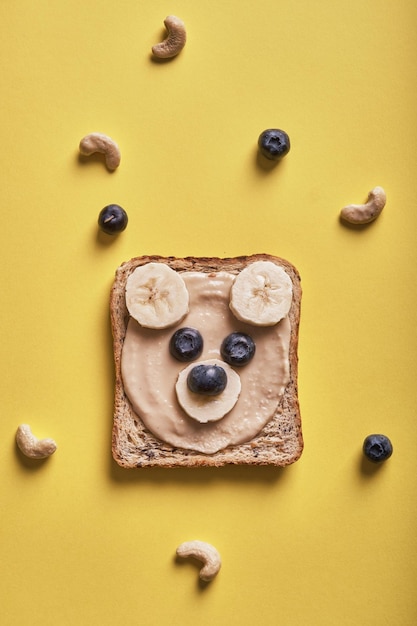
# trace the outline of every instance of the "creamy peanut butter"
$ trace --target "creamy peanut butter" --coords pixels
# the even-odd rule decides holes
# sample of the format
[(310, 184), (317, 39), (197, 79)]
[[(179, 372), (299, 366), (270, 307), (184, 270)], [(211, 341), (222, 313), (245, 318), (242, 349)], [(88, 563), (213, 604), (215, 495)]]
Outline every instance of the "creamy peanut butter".
[[(135, 412), (151, 432), (159, 439), (172, 446), (212, 454), (228, 446), (250, 441), (272, 418), (289, 381), (289, 352), (291, 327), (288, 316), (272, 327), (255, 326), (236, 320), (229, 307), (229, 294), (235, 276), (227, 272), (208, 274), (197, 272), (182, 272), (190, 297), (190, 311), (179, 324), (164, 330), (143, 329), (133, 318), (129, 320), (122, 352), (121, 367), (124, 388)], [(180, 373), (190, 364), (177, 361), (169, 352), (169, 342), (173, 333), (184, 326), (195, 327), (203, 335), (204, 345), (201, 357), (195, 363), (210, 359), (221, 359), (220, 346), (226, 336), (235, 331), (243, 332), (251, 336), (256, 345), (255, 356), (247, 365), (233, 369), (240, 376), (241, 388), (238, 400), (228, 413), (220, 420), (200, 423), (188, 415), (179, 404), (176, 392), (176, 386)]]

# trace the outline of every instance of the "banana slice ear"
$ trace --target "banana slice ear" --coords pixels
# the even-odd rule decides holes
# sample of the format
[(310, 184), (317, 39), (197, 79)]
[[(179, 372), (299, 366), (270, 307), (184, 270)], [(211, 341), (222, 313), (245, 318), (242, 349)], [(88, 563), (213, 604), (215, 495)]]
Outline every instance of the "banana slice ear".
[(130, 315), (143, 327), (154, 329), (162, 329), (167, 328), (179, 322), (189, 311), (189, 296), (187, 288), (181, 275), (164, 263), (152, 262), (135, 268), (126, 281), (126, 305)]
[(244, 268), (236, 277), (231, 288), (230, 302), (229, 306), (236, 318), (246, 323), (258, 326), (271, 326), (276, 324), (287, 315), (291, 307), (293, 286), (291, 279), (282, 267), (270, 261), (257, 261)]

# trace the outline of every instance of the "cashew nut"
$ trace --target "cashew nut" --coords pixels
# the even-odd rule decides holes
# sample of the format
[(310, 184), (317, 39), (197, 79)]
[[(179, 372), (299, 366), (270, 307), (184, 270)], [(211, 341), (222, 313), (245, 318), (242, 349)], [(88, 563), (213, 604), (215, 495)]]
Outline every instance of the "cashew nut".
[(48, 457), (54, 453), (57, 448), (57, 446), (54, 440), (49, 438), (38, 439), (32, 434), (30, 426), (26, 424), (21, 424), (18, 428), (16, 434), (16, 441), (19, 448), (25, 456), (36, 459), (42, 459)]
[(87, 135), (80, 141), (79, 148), (81, 154), (85, 156), (89, 156), (94, 153), (100, 153), (105, 155), (106, 166), (110, 170), (114, 170), (120, 165), (121, 156), (119, 148), (115, 141), (106, 135), (101, 133), (92, 133)]
[(183, 21), (176, 16), (170, 15), (164, 20), (164, 24), (168, 32), (168, 35), (166, 39), (160, 43), (153, 46), (152, 51), (154, 55), (160, 58), (170, 58), (175, 56), (184, 48), (186, 41), (186, 30)]
[(176, 554), (181, 557), (193, 557), (203, 562), (203, 566), (200, 571), (199, 575), (200, 579), (206, 582), (211, 581), (219, 572), (221, 565), (221, 559), (219, 554), (215, 547), (203, 541), (194, 540), (192, 541), (182, 543), (176, 550)]
[(366, 203), (362, 205), (357, 205), (353, 204), (345, 207), (341, 210), (341, 217), (345, 220), (353, 224), (366, 224), (376, 219), (380, 214), (386, 203), (386, 195), (384, 189), (381, 187), (377, 186), (370, 192)]

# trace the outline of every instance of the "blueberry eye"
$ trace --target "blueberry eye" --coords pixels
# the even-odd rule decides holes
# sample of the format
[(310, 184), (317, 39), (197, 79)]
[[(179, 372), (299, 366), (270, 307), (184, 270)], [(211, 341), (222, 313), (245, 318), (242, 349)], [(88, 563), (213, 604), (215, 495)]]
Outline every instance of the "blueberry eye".
[(252, 338), (247, 334), (239, 332), (233, 332), (224, 339), (220, 349), (222, 358), (229, 364), (235, 366), (242, 366), (248, 363), (253, 358), (255, 351), (255, 344)]
[(201, 355), (203, 348), (203, 339), (199, 331), (193, 328), (185, 327), (180, 329), (179, 329), (172, 335), (169, 346), (170, 352), (173, 357), (182, 362), (193, 361)]

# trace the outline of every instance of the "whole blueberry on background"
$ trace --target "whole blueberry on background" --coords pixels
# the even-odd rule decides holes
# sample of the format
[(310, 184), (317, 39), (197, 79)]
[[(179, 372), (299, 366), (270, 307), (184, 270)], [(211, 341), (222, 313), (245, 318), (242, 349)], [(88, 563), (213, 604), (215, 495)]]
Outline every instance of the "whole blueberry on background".
[(371, 461), (375, 463), (379, 463), (384, 461), (392, 455), (393, 449), (392, 443), (387, 436), (380, 434), (371, 434), (365, 438), (363, 445), (363, 451), (366, 457)]
[(99, 212), (98, 223), (101, 230), (108, 234), (115, 234), (122, 231), (126, 228), (128, 221), (128, 217), (126, 211), (120, 206), (116, 204), (111, 204), (106, 206)]
[(267, 129), (261, 133), (258, 139), (258, 146), (262, 155), (271, 160), (278, 161), (288, 153), (290, 149), (290, 140), (288, 134), (282, 130), (278, 129)]

